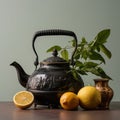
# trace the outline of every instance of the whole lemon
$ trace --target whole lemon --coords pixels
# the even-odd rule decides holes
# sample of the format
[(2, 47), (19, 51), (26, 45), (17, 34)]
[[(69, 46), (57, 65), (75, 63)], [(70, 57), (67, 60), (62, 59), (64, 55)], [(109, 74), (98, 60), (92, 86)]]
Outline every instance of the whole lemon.
[(63, 109), (68, 110), (72, 110), (77, 109), (77, 108), (79, 105), (79, 99), (75, 93), (71, 92), (66, 92), (62, 94), (60, 98), (60, 104)]
[(95, 87), (91, 86), (86, 86), (84, 87), (79, 90), (77, 95), (80, 101), (80, 106), (85, 109), (96, 109), (101, 102), (101, 94), (100, 93)]

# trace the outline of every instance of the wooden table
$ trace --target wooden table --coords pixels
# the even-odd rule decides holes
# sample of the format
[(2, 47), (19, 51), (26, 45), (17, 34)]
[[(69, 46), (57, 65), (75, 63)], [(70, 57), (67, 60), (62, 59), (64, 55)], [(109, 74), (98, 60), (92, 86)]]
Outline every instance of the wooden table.
[(86, 111), (80, 108), (76, 111), (68, 111), (61, 109), (48, 109), (48, 107), (42, 106), (38, 106), (38, 107), (35, 111), (32, 106), (30, 109), (24, 110), (19, 109), (14, 106), (13, 102), (0, 102), (0, 120), (120, 120), (120, 102), (112, 102), (110, 106), (110, 110), (98, 110)]

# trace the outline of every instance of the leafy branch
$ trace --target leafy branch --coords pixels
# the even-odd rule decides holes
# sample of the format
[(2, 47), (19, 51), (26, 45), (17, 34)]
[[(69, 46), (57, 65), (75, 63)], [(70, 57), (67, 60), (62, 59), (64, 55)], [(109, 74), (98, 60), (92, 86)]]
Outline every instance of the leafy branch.
[[(103, 78), (106, 78), (111, 79), (100, 66), (102, 65), (100, 64), (106, 64), (106, 62), (104, 56), (106, 56), (109, 60), (112, 56), (112, 54), (111, 53), (105, 45), (110, 34), (110, 29), (107, 29), (100, 31), (95, 37), (93, 40), (89, 42), (83, 37), (81, 41), (78, 41), (77, 48), (76, 52), (74, 56), (74, 66), (71, 66), (71, 71), (75, 78), (77, 79), (80, 74), (83, 75), (88, 75), (88, 73), (91, 73), (97, 76), (99, 76)], [(71, 40), (69, 43), (70, 45), (63, 48), (61, 46), (57, 45), (51, 47), (46, 51), (49, 52), (50, 52), (54, 50), (55, 49), (60, 52), (61, 57), (67, 61), (70, 62), (69, 55), (70, 57), (70, 54), (68, 50), (71, 49), (75, 48), (75, 40)]]

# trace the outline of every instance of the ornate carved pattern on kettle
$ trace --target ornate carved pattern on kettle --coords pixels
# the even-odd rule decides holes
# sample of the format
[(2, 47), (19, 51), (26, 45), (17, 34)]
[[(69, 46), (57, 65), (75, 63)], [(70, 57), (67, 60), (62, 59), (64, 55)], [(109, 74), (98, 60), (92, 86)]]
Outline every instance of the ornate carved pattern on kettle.
[(51, 75), (39, 74), (31, 78), (29, 78), (28, 82), (27, 89), (31, 89), (35, 90), (33, 89), (38, 90), (55, 90), (60, 89), (58, 88), (66, 83), (65, 81), (67, 80), (67, 77), (59, 75)]

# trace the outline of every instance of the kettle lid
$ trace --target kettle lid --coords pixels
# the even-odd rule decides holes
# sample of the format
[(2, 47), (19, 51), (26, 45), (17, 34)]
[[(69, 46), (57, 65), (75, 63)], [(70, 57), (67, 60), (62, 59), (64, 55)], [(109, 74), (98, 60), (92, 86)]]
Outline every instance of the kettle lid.
[(49, 65), (60, 64), (69, 65), (69, 63), (65, 60), (62, 58), (57, 56), (58, 54), (57, 50), (55, 49), (52, 54), (53, 56), (46, 59), (41, 62), (40, 64), (45, 65)]

